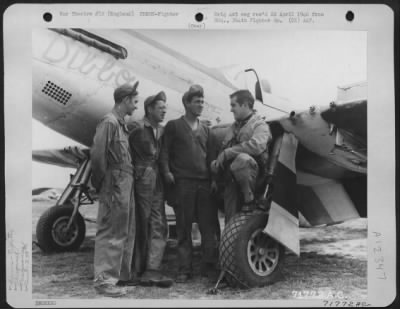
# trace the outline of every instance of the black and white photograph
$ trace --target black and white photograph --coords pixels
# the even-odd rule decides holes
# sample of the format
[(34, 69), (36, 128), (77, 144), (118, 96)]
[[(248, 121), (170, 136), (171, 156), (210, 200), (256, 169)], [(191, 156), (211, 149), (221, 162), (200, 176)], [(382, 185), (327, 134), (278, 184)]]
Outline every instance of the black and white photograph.
[[(395, 237), (395, 231), (389, 232), (371, 222), (371, 214), (394, 212), (391, 195), (387, 195), (388, 203), (376, 205), (380, 192), (390, 192), (395, 187), (371, 188), (376, 183), (375, 170), (382, 154), (376, 154), (376, 146), (392, 139), (390, 116), (378, 135), (372, 128), (379, 109), (386, 113), (393, 107), (377, 99), (374, 72), (377, 46), (370, 47), (370, 40), (380, 41), (360, 26), (350, 29), (323, 27), (262, 27), (257, 24), (281, 17), (284, 23), (317, 23), (325, 14), (320, 9), (318, 15), (286, 9), (267, 9), (244, 13), (229, 7), (219, 10), (197, 10), (191, 23), (228, 22), (226, 27), (195, 29), (160, 26), (160, 21), (140, 27), (112, 26), (108, 23), (58, 22), (54, 11), (42, 25), (31, 28), (27, 63), (31, 64), (29, 114), (24, 116), (27, 139), (24, 166), (32, 173), (22, 180), (31, 189), (30, 222), (23, 225), (32, 242), (17, 244), (17, 226), (7, 230), (8, 269), (7, 280), (9, 292), (29, 292), (36, 306), (61, 304), (65, 301), (105, 301), (106, 306), (215, 306), (226, 301), (233, 305), (268, 306), (268, 301), (292, 301), (294, 307), (302, 301), (316, 301), (314, 306), (368, 306), (374, 302), (369, 291), (392, 276), (382, 243)], [(88, 15), (71, 14), (72, 10), (59, 13), (79, 18), (134, 16), (139, 10), (110, 11), (108, 7)], [(395, 164), (390, 153), (380, 172), (392, 175)], [(19, 210), (13, 208), (8, 217), (15, 218)], [(342, 23), (352, 21), (347, 13)], [(250, 21), (259, 27), (244, 26)], [(387, 218), (388, 226), (392, 226), (392, 218)], [(380, 178), (383, 187), (387, 180)]]

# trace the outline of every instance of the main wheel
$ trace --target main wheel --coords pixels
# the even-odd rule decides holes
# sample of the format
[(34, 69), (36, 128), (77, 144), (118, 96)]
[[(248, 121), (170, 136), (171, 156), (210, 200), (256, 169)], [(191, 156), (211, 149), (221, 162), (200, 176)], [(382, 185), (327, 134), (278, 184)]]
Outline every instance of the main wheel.
[(84, 220), (78, 211), (75, 219), (68, 230), (67, 229), (68, 222), (73, 212), (73, 205), (62, 205), (60, 206), (54, 206), (50, 208), (45, 212), (42, 215), (37, 223), (36, 232), (37, 239), (40, 247), (44, 252), (56, 252), (77, 250), (82, 243), (85, 237), (86, 229)]
[(220, 259), (221, 267), (227, 271), (226, 278), (229, 285), (235, 287), (251, 287), (262, 286), (273, 283), (277, 280), (280, 274), (281, 267), (284, 256), (284, 247), (266, 234), (263, 230), (269, 217), (265, 214), (261, 213), (250, 214), (246, 213), (239, 213), (232, 218), (228, 223), (223, 233), (220, 246)]

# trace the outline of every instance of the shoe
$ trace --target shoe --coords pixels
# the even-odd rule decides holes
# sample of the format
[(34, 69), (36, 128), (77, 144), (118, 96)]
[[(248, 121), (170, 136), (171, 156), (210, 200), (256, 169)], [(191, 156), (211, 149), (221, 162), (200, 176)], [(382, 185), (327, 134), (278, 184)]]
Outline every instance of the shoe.
[(192, 275), (187, 273), (182, 273), (177, 276), (175, 281), (178, 283), (185, 283), (191, 279), (192, 277)]
[(128, 280), (125, 281), (119, 280), (116, 285), (119, 286), (123, 287), (126, 286), (136, 286), (140, 284), (140, 280), (139, 278), (136, 278)]
[(117, 286), (112, 284), (104, 283), (105, 284), (95, 285), (94, 287), (97, 293), (109, 297), (120, 297), (126, 295), (127, 293), (125, 288)]
[(140, 285), (145, 286), (156, 286), (166, 288), (171, 287), (174, 281), (170, 278), (161, 274), (159, 271), (153, 270), (146, 270), (140, 279)]

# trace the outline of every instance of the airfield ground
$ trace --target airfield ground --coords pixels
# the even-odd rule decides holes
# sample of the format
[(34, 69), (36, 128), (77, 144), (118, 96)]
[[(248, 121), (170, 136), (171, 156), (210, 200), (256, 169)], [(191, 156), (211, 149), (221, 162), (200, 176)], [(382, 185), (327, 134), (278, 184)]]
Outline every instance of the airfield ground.
[[(305, 228), (300, 230), (301, 242), (301, 253), (300, 258), (288, 252), (285, 257), (284, 268), (280, 280), (274, 284), (269, 286), (247, 290), (234, 289), (227, 287), (223, 288), (217, 295), (209, 295), (205, 292), (212, 287), (213, 283), (199, 276), (199, 266), (200, 258), (198, 245), (195, 249), (194, 262), (195, 278), (187, 284), (174, 284), (172, 288), (165, 289), (153, 287), (132, 287), (125, 298), (138, 299), (221, 299), (272, 300), (313, 299), (317, 298), (326, 299), (334, 297), (344, 300), (363, 301), (367, 295), (367, 219), (356, 219), (337, 225), (318, 228)], [(79, 251), (74, 252), (51, 254), (44, 254), (37, 246), (33, 245), (32, 273), (33, 279), (33, 299), (82, 299), (103, 298), (95, 293), (92, 286), (93, 274), (93, 259), (95, 224), (87, 222), (87, 237)], [(177, 257), (176, 242), (171, 240), (168, 245), (163, 265), (164, 273), (173, 277), (177, 269)], [(32, 228), (33, 240), (36, 241), (36, 224), (40, 216), (55, 201), (33, 201)], [(86, 217), (96, 218), (97, 206), (83, 206), (82, 212)]]

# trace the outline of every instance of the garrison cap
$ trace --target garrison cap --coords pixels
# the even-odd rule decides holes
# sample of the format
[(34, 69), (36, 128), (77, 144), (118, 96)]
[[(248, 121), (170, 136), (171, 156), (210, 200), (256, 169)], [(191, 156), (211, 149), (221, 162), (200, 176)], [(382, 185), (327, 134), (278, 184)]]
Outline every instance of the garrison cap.
[(160, 100), (166, 102), (166, 93), (165, 95), (164, 91), (161, 91), (155, 95), (149, 97), (145, 99), (144, 104), (144, 106), (145, 110), (147, 106), (152, 104), (152, 103)]
[(114, 90), (114, 98), (115, 102), (117, 102), (127, 96), (136, 96), (138, 93), (137, 89), (139, 82), (138, 80), (133, 86), (127, 83), (120, 86)]
[(192, 99), (192, 97), (196, 96), (200, 96), (203, 97), (204, 95), (204, 91), (202, 87), (199, 85), (195, 84), (191, 86), (190, 86), (189, 90), (183, 94), (182, 101), (185, 102)]

